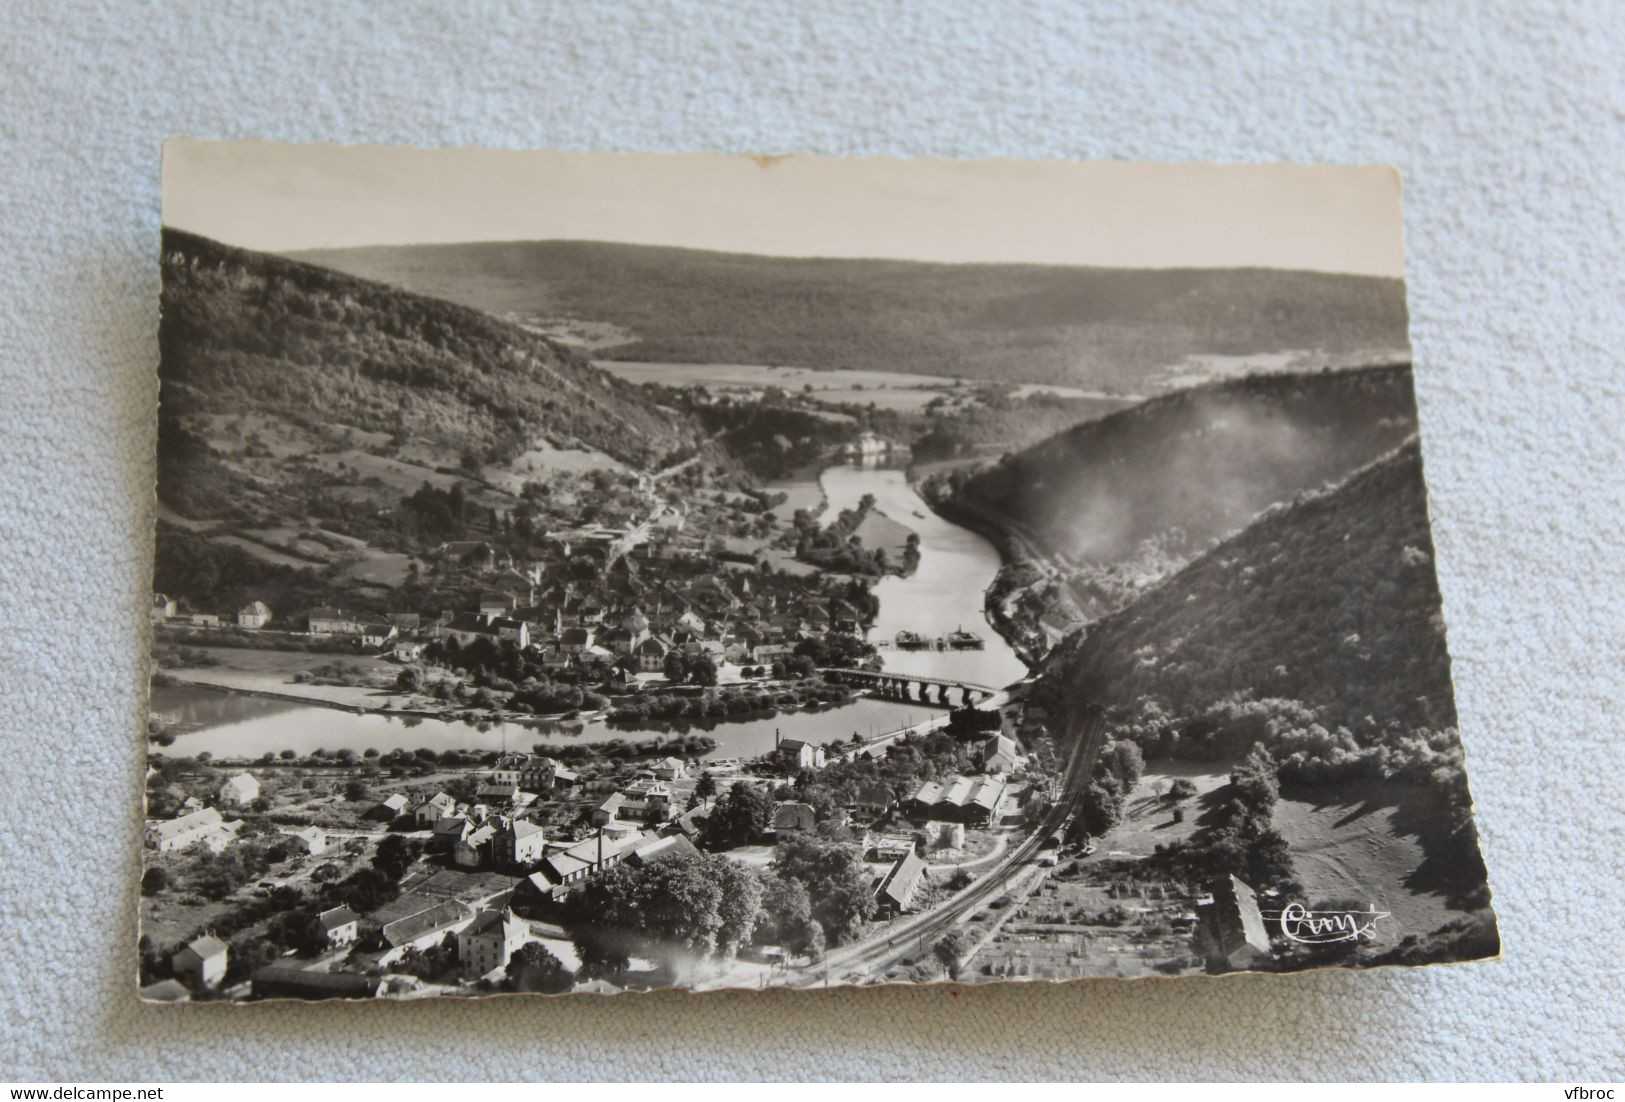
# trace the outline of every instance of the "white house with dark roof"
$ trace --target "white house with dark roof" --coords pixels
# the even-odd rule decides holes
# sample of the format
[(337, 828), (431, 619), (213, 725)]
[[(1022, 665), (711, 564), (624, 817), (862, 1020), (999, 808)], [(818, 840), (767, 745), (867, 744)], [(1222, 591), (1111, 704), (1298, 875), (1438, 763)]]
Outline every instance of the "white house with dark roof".
[(496, 863), (512, 867), (524, 867), (539, 861), (545, 853), (545, 832), (542, 825), (528, 820), (516, 819), (498, 832), (493, 841), (493, 855)]
[(359, 915), (346, 906), (339, 906), (321, 912), (317, 917), (317, 922), (323, 931), (328, 947), (341, 947), (354, 943), (358, 936)]
[(177, 978), (190, 982), (194, 987), (211, 988), (218, 986), (224, 979), (228, 963), (228, 945), (209, 934), (193, 940), (171, 957), (172, 969)]
[(313, 856), (323, 853), (326, 847), (326, 835), (320, 828), (313, 826), (308, 826), (298, 830), (287, 832), (287, 836), (292, 840), (302, 853)]
[(239, 609), (236, 616), (238, 626), (246, 629), (257, 630), (266, 626), (272, 618), (272, 610), (262, 601), (254, 600)]
[(530, 939), (528, 927), (514, 917), (510, 910), (485, 909), (481, 911), (457, 936), (459, 968), (465, 978), (473, 979), (503, 970), (514, 953)]
[(415, 821), (419, 826), (433, 826), (444, 818), (455, 814), (457, 806), (456, 800), (443, 791), (418, 804), (413, 813)]
[(251, 803), (260, 796), (261, 788), (259, 781), (251, 774), (244, 772), (228, 778), (221, 786), (218, 792), (218, 799), (222, 804), (230, 806), (243, 806)]

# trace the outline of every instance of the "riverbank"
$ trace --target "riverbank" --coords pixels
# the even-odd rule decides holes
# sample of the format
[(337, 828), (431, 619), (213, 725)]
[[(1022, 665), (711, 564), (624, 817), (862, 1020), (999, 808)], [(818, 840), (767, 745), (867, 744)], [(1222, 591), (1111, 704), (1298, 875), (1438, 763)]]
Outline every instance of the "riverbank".
[[(934, 512), (945, 520), (976, 533), (994, 546), (999, 553), (1001, 565), (991, 584), (984, 591), (984, 614), (989, 623), (1016, 653), (1030, 670), (1037, 670), (1054, 643), (1038, 615), (1024, 614), (1018, 602), (1012, 607), (1012, 598), (1033, 584), (1035, 579), (1048, 577), (1052, 570), (1024, 538), (986, 512), (930, 491), (930, 483), (922, 478), (916, 484), (916, 491)], [(1083, 620), (1068, 588), (1063, 582), (1058, 589), (1065, 602), (1060, 614)]]

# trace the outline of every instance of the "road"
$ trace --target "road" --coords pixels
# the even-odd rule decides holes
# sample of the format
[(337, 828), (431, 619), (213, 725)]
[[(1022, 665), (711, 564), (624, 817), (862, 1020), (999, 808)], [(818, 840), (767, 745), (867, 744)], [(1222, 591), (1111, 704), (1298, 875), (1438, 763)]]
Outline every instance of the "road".
[(873, 977), (897, 959), (929, 945), (1001, 892), (1015, 872), (1036, 858), (1045, 841), (1061, 829), (1087, 785), (1104, 739), (1105, 727), (1103, 711), (1097, 704), (1087, 707), (1084, 727), (1070, 754), (1060, 797), (1029, 837), (1009, 853), (1005, 860), (944, 904), (880, 938), (832, 950), (822, 962), (804, 967), (799, 975), (792, 973), (788, 981), (793, 986), (807, 986), (857, 972), (865, 978)]

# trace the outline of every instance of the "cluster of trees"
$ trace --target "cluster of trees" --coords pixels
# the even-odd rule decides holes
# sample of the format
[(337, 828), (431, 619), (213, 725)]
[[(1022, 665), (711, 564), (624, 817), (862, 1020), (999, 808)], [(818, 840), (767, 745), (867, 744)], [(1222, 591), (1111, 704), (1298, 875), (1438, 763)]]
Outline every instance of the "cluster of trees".
[(778, 845), (770, 868), (760, 871), (716, 853), (681, 854), (644, 865), (619, 865), (596, 878), (567, 902), (565, 916), (586, 976), (611, 975), (625, 969), (633, 956), (659, 959), (679, 970), (704, 960), (730, 958), (751, 942), (779, 945), (792, 955), (819, 958), (827, 947), (854, 938), (874, 912), (871, 876), (855, 846), (811, 836), (799, 836)]
[(856, 508), (842, 510), (834, 520), (822, 528), (809, 510), (799, 509), (793, 516), (797, 558), (827, 571), (851, 574), (861, 577), (877, 577), (894, 569), (885, 548), (866, 549), (857, 530), (876, 503), (872, 494), (864, 494)]
[(699, 421), (707, 434), (723, 447), (742, 470), (766, 481), (788, 477), (799, 468), (818, 462), (831, 448), (857, 438), (857, 425), (784, 404), (781, 396), (768, 395), (761, 401), (736, 401), (727, 395), (716, 399), (703, 387), (666, 390), (676, 407), (686, 410)]
[(1229, 785), (1219, 793), (1223, 800), (1189, 841), (1156, 846), (1149, 865), (1195, 883), (1231, 873), (1259, 889), (1295, 889), (1293, 861), (1285, 839), (1271, 823), (1279, 791), (1275, 760), (1261, 744), (1232, 770)]
[(763, 896), (762, 882), (749, 867), (716, 854), (683, 854), (642, 865), (619, 865), (597, 876), (568, 900), (566, 916), (585, 976), (613, 975), (627, 968), (632, 956), (662, 958), (677, 968), (706, 958), (734, 956), (753, 936)]
[(624, 699), (609, 715), (610, 722), (635, 727), (653, 721), (676, 724), (711, 721), (770, 713), (775, 710), (846, 703), (852, 699), (852, 691), (842, 686), (818, 681), (802, 681), (792, 687), (774, 690), (727, 687), (694, 693), (646, 693)]

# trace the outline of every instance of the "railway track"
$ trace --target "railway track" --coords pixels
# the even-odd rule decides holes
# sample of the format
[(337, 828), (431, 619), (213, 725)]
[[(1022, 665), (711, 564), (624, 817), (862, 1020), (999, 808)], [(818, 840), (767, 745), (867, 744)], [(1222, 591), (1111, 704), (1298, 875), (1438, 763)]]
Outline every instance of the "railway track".
[(1085, 710), (1084, 728), (1071, 753), (1060, 796), (1031, 835), (1011, 851), (1003, 862), (948, 902), (887, 937), (830, 953), (821, 964), (809, 966), (796, 983), (829, 982), (830, 976), (877, 970), (909, 952), (923, 949), (1003, 890), (1017, 871), (1031, 863), (1043, 848), (1044, 842), (1063, 827), (1088, 783), (1105, 734), (1104, 714), (1099, 705), (1090, 704)]

